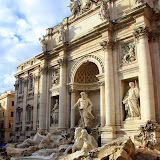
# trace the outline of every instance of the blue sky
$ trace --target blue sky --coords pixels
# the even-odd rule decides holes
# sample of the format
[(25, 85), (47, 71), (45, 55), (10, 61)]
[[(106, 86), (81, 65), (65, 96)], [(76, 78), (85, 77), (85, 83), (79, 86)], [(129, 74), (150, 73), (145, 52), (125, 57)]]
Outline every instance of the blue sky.
[(10, 89), (14, 90), (14, 86), (15, 79), (13, 75), (16, 73), (16, 66), (20, 63), (29, 58), (39, 53), (40, 51), (39, 37), (45, 34), (46, 29), (54, 26), (61, 22), (64, 18), (70, 15), (70, 9), (66, 6), (68, 6), (71, 0), (0, 0), (0, 94)]

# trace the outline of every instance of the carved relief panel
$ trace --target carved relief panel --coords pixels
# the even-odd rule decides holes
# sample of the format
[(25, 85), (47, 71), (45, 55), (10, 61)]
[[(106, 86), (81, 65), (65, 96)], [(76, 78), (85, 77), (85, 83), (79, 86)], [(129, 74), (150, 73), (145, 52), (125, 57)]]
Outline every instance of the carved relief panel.
[(137, 57), (136, 59), (136, 55), (135, 44), (133, 43), (129, 43), (121, 45), (121, 49), (120, 53), (121, 51), (120, 56), (120, 65), (121, 67), (124, 66), (131, 64), (136, 61)]
[(51, 79), (52, 87), (53, 87), (59, 84), (60, 77), (59, 70), (53, 70), (51, 77)]

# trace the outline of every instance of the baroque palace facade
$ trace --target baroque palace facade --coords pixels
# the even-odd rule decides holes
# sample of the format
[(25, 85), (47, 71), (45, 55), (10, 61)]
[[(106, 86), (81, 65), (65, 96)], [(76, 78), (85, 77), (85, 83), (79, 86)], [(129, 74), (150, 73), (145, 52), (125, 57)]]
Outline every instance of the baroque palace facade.
[[(14, 134), (15, 140), (28, 138), (33, 136), (39, 128), (54, 134), (57, 134), (64, 130), (80, 125), (79, 121), (83, 116), (89, 120), (89, 116), (92, 116), (89, 126), (93, 129), (98, 129), (100, 134), (102, 144), (122, 136), (127, 135), (132, 137), (140, 132), (140, 127), (145, 124), (148, 120), (155, 124), (156, 128), (154, 132), (157, 140), (160, 138), (160, 73), (160, 43), (159, 39), (160, 27), (159, 0), (83, 0), (79, 1), (75, 0), (70, 2), (71, 16), (64, 19), (61, 23), (54, 27), (46, 29), (46, 35), (39, 39), (41, 44), (42, 51), (38, 54), (22, 63), (17, 66), (15, 89), (15, 111)], [(88, 100), (85, 105), (92, 103), (90, 111), (86, 111), (86, 108), (73, 107), (76, 103), (81, 105), (80, 92), (85, 92)]]

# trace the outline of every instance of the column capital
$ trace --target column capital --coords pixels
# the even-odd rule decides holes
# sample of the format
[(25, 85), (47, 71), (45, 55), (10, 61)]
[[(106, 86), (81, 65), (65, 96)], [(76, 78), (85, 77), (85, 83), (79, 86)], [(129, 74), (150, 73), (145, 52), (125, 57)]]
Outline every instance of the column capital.
[(108, 40), (104, 40), (99, 43), (103, 48), (103, 50), (112, 49), (114, 44), (114, 41), (109, 41), (111, 40), (106, 41)]
[(48, 67), (47, 66), (43, 66), (39, 68), (39, 72), (41, 76), (42, 75), (46, 74), (47, 70), (48, 72)]
[(24, 86), (27, 86), (28, 82), (28, 76), (26, 78), (25, 76), (23, 80)]
[(73, 86), (73, 84), (67, 84), (67, 88), (69, 93), (75, 93), (76, 91)]
[(66, 61), (67, 62), (65, 58), (61, 58), (57, 60), (57, 62), (60, 66), (61, 68), (65, 63), (66, 65)]
[(39, 74), (35, 74), (33, 77), (35, 81), (38, 81), (40, 77), (40, 75)]
[(98, 81), (98, 85), (101, 86), (105, 86), (105, 82), (103, 81)]
[(153, 30), (151, 31), (149, 35), (149, 41), (156, 42), (158, 42), (160, 34), (160, 28), (157, 28), (159, 29)]
[(138, 39), (144, 36), (147, 36), (148, 38), (149, 32), (149, 28), (146, 26), (142, 26), (140, 27), (136, 27), (138, 28), (134, 29), (134, 33), (132, 34), (134, 35), (136, 39)]

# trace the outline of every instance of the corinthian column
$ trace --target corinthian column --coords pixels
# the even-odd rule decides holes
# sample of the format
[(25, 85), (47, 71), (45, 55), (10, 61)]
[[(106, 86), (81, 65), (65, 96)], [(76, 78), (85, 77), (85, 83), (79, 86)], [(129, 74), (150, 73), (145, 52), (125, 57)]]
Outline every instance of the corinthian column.
[(16, 76), (16, 81), (14, 87), (15, 85), (15, 98), (14, 105), (15, 103), (14, 108), (14, 116), (13, 127), (13, 131), (15, 131), (16, 119), (16, 113), (17, 115), (16, 110), (18, 107), (18, 101), (17, 103), (18, 99), (18, 88), (19, 84), (18, 79)]
[(101, 47), (102, 45), (105, 53), (105, 120), (106, 118), (105, 125), (108, 126), (114, 126), (115, 124), (115, 108), (114, 91), (114, 79), (113, 66), (112, 49), (112, 42), (108, 41), (104, 41), (100, 43)]
[(60, 66), (60, 81), (59, 96), (59, 127), (57, 128), (61, 129), (65, 129), (66, 127), (66, 111), (67, 113), (66, 106), (67, 106), (66, 101), (66, 71), (67, 73), (66, 67), (66, 63), (65, 59), (59, 59), (58, 62)]
[(39, 116), (39, 127), (40, 129), (45, 130), (46, 128), (46, 100), (47, 84), (47, 71), (48, 69), (46, 64), (45, 61), (41, 64), (40, 73), (40, 101)]
[(141, 112), (141, 116), (142, 120), (146, 121), (149, 120), (155, 120), (155, 104), (154, 99), (153, 82), (152, 69), (151, 64), (151, 60), (148, 39), (148, 28), (146, 27), (140, 27), (135, 29), (134, 36), (136, 37), (137, 41), (137, 51), (139, 67), (139, 73), (140, 91), (140, 100)]
[(24, 91), (23, 100), (23, 110), (22, 123), (22, 130), (24, 133), (25, 129), (25, 125), (26, 113), (27, 99), (27, 93), (28, 87), (27, 89), (28, 83), (28, 74), (24, 79), (23, 81), (24, 85), (23, 93)]

